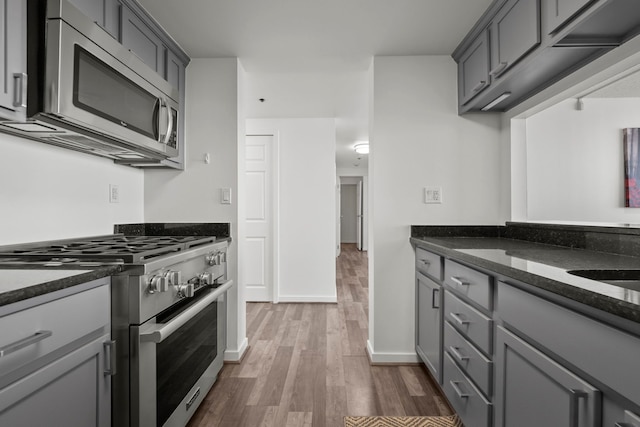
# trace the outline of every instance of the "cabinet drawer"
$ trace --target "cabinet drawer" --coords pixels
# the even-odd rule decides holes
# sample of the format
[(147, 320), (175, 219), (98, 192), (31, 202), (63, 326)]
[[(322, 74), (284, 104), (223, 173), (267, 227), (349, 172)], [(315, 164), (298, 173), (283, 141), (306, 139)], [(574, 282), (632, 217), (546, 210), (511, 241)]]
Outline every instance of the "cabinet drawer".
[(491, 395), (492, 377), (492, 362), (488, 359), (461, 335), (449, 322), (445, 322), (444, 331), (444, 349), (456, 362), (466, 374), (486, 395)]
[[(0, 349), (9, 352), (0, 357), (0, 384), (6, 380), (5, 375), (67, 345), (80, 338), (84, 337), (93, 332), (100, 331), (99, 336), (109, 331), (110, 317), (110, 293), (107, 279), (102, 279), (105, 285), (71, 295), (1, 317), (0, 322), (3, 331), (0, 337)], [(26, 344), (21, 348), (20, 343)]]
[(497, 298), (496, 312), (506, 323), (519, 331), (533, 341), (538, 343), (561, 358), (622, 395), (640, 406), (640, 371), (637, 367), (640, 353), (640, 338), (560, 306), (512, 286), (500, 282)]
[(443, 389), (449, 401), (466, 426), (481, 427), (491, 426), (492, 406), (456, 365), (449, 354), (446, 354), (444, 358), (444, 378)]
[(416, 247), (416, 269), (422, 273), (431, 277), (437, 280), (442, 280), (442, 257), (419, 247)]
[(491, 354), (492, 342), (492, 320), (481, 313), (477, 310), (456, 297), (448, 291), (445, 291), (445, 319), (450, 323), (480, 349), (487, 354)]
[(470, 299), (488, 310), (492, 310), (492, 294), (491, 277), (487, 275), (447, 259), (445, 262), (445, 283), (458, 292), (466, 296)]

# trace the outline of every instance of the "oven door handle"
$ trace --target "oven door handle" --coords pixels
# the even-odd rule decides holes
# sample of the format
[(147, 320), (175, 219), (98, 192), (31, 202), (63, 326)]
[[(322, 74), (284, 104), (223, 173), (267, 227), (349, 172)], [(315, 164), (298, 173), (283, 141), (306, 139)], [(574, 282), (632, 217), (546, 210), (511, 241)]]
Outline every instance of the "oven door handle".
[(216, 300), (227, 291), (233, 284), (233, 280), (228, 280), (218, 287), (211, 293), (182, 313), (174, 318), (171, 322), (165, 324), (159, 323), (152, 323), (143, 327), (140, 333), (140, 342), (151, 342), (156, 344), (160, 343), (169, 337), (173, 333), (184, 325), (199, 313), (206, 307)]

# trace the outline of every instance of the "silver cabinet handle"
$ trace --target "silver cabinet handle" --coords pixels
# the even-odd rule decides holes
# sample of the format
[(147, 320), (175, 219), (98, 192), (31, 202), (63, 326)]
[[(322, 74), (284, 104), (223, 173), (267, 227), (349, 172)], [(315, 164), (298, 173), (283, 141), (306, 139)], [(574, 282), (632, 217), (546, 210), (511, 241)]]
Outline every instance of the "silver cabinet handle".
[(505, 72), (509, 64), (509, 63), (505, 61), (506, 62), (500, 62), (495, 68), (491, 70), (489, 74), (494, 77), (498, 77)]
[(454, 320), (459, 324), (463, 326), (472, 322), (469, 321), (461, 318), (458, 313), (450, 313), (450, 317)]
[(483, 80), (484, 81), (480, 81), (477, 85), (472, 88), (472, 92), (475, 93), (479, 91), (485, 87), (487, 83), (487, 82)]
[(51, 336), (52, 336), (52, 331), (43, 330), (45, 331), (39, 331), (31, 336), (7, 345), (0, 348), (0, 357), (3, 357), (15, 352), (26, 347), (33, 345)]
[(462, 355), (462, 353), (460, 353), (459, 349), (453, 346), (450, 346), (449, 349), (453, 356), (462, 362), (463, 361), (471, 359), (467, 356)]
[(423, 264), (423, 265), (429, 267), (431, 263), (428, 260), (424, 259), (420, 259), (419, 262)]
[(618, 423), (615, 423), (614, 427), (632, 427), (629, 424), (620, 422), (616, 422)]
[(569, 423), (570, 427), (579, 427), (579, 399), (584, 398), (588, 396), (587, 392), (581, 390), (571, 389), (570, 392), (570, 421)]
[(452, 276), (451, 279), (452, 283), (453, 282), (459, 286), (466, 286), (470, 285), (470, 283), (461, 278)]
[(211, 293), (194, 304), (185, 311), (177, 316), (171, 321), (165, 324), (159, 323), (152, 323), (145, 327), (140, 333), (140, 341), (145, 342), (160, 343), (167, 338), (199, 313), (205, 308), (223, 295), (227, 290), (233, 286), (233, 280), (228, 280), (218, 287)]
[(116, 340), (111, 340), (103, 343), (103, 347), (106, 355), (105, 366), (104, 375), (109, 376), (116, 375), (117, 371), (116, 364), (116, 358), (115, 356), (117, 352), (116, 347)]
[(15, 93), (14, 94), (14, 101), (13, 106), (19, 108), (26, 108), (27, 96), (27, 73), (13, 73)]
[(464, 393), (460, 387), (458, 385), (459, 382), (457, 382), (452, 380), (451, 379), (450, 384), (454, 390), (454, 391), (458, 396), (460, 398), (465, 399), (469, 397), (470, 397), (470, 395), (466, 393)]
[(433, 289), (432, 290), (432, 308), (437, 309), (441, 308), (440, 307), (439, 302), (440, 290), (439, 288), (435, 288)]

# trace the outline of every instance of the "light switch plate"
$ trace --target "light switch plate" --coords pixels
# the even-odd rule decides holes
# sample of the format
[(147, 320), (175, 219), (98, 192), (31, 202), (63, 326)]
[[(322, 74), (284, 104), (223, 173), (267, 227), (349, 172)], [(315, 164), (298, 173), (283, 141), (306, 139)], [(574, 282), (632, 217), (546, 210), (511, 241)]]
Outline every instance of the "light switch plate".
[(231, 188), (222, 188), (220, 193), (221, 195), (221, 204), (231, 204)]
[(442, 204), (442, 187), (429, 186), (424, 188), (424, 204)]
[(109, 202), (112, 203), (119, 203), (119, 190), (118, 185), (113, 184), (109, 184)]

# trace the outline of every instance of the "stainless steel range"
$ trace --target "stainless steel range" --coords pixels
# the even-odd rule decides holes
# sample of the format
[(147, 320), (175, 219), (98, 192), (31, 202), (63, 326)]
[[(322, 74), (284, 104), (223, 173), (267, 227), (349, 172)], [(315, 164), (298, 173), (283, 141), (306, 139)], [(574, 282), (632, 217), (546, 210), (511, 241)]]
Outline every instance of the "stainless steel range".
[(112, 320), (112, 339), (116, 341), (116, 372), (112, 382), (113, 425), (119, 427), (168, 427), (185, 425), (212, 386), (223, 363), (223, 354), (226, 347), (226, 292), (234, 283), (227, 279), (226, 268), (227, 241), (208, 236), (127, 236), (118, 234), (36, 244), (0, 250), (0, 265), (82, 268), (116, 263), (122, 265), (122, 272), (112, 278), (111, 304)]

